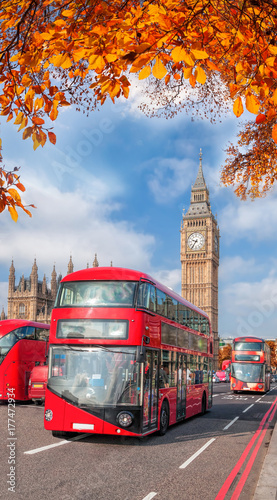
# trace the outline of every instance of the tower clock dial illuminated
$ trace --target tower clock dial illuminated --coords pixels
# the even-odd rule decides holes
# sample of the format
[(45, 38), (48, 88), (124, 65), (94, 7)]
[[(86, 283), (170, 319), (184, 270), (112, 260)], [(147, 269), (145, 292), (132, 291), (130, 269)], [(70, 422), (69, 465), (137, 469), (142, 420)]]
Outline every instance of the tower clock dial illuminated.
[(188, 247), (192, 250), (199, 250), (204, 246), (205, 240), (204, 235), (201, 233), (196, 232), (191, 234), (190, 234), (187, 241), (188, 245)]

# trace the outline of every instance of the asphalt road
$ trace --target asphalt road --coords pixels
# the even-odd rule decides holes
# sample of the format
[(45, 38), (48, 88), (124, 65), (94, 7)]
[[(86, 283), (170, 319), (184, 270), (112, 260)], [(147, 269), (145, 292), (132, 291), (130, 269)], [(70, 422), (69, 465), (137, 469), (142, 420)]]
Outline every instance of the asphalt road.
[[(273, 384), (270, 392), (265, 395), (250, 394), (234, 395), (230, 393), (229, 384), (214, 384), (213, 408), (204, 415), (192, 418), (171, 427), (164, 437), (153, 434), (144, 439), (89, 435), (79, 435), (77, 439), (70, 441), (55, 438), (43, 426), (43, 407), (23, 404), (17, 405), (14, 416), (15, 436), (11, 437), (8, 431), (8, 405), (0, 405), (0, 419), (1, 423), (0, 440), (1, 451), (0, 472), (1, 481), (0, 498), (22, 500), (36, 499), (67, 500), (152, 500), (215, 500), (232, 499), (249, 500), (253, 497), (276, 417), (277, 384)], [(13, 484), (11, 480), (15, 479), (15, 488), (8, 490)]]

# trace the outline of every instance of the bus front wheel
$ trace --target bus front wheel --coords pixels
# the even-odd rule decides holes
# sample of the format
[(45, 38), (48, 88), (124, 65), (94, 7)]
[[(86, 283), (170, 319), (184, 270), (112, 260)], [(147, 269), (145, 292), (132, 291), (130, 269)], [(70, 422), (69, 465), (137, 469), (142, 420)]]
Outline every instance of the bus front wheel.
[(169, 422), (169, 411), (167, 402), (164, 401), (162, 404), (160, 415), (160, 425), (159, 434), (164, 436), (168, 428)]

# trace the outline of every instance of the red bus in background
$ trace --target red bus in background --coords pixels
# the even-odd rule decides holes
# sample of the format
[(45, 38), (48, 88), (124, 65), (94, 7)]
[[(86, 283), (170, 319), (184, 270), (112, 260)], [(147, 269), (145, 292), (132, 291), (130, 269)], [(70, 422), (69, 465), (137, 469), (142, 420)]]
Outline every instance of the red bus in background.
[(28, 384), (31, 371), (36, 364), (45, 363), (46, 357), (50, 325), (25, 320), (15, 319), (13, 320), (4, 320), (0, 321), (0, 401), (6, 400), (10, 397), (18, 401), (29, 400), (28, 391)]
[(228, 369), (228, 370), (230, 369), (231, 361), (232, 360), (224, 360), (222, 363), (222, 368), (221, 368), (223, 371)]
[(45, 392), (47, 383), (48, 373), (48, 365), (45, 363), (40, 363), (39, 365), (34, 367), (31, 372), (29, 380), (28, 390), (28, 394), (29, 398), (37, 405), (39, 405), (43, 403), (45, 399)]
[(233, 341), (230, 389), (236, 393), (240, 391), (248, 391), (267, 392), (270, 388), (270, 373), (271, 369), (270, 354), (270, 348), (266, 343), (264, 339), (253, 337), (241, 337), (236, 339)]
[(136, 271), (115, 267), (103, 268), (99, 267), (75, 272), (66, 276), (61, 282), (51, 320), (49, 354), (49, 373), (45, 403), (45, 428), (52, 431), (54, 436), (64, 436), (71, 432), (88, 432), (102, 434), (142, 436), (157, 431), (164, 435), (169, 425), (199, 413), (204, 413), (212, 404), (212, 365), (213, 347), (210, 323), (207, 314), (146, 274)]

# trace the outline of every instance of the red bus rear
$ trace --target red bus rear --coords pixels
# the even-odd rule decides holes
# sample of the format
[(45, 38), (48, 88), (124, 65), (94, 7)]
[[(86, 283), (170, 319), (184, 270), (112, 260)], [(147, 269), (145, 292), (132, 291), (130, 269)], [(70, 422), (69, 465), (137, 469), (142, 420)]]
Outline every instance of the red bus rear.
[(266, 343), (264, 339), (253, 337), (242, 337), (234, 339), (233, 343), (232, 356), (230, 389), (235, 392), (244, 391), (267, 392), (270, 388), (270, 370), (271, 366), (270, 359), (270, 348)]
[(77, 271), (65, 277), (61, 282), (51, 320), (49, 355), (49, 375), (45, 403), (45, 428), (59, 436), (69, 432), (89, 432), (101, 434), (128, 435), (142, 436), (158, 430), (163, 435), (169, 425), (198, 413), (203, 413), (212, 405), (212, 336), (208, 315), (146, 274), (122, 268), (98, 268)]
[(45, 399), (45, 392), (47, 383), (48, 373), (48, 364), (43, 363), (34, 367), (31, 372), (29, 380), (28, 393), (29, 399), (31, 399), (34, 403), (38, 405), (43, 403)]
[(0, 400), (7, 400), (12, 388), (13, 398), (18, 401), (29, 400), (28, 391), (28, 384), (31, 371), (36, 364), (44, 363), (46, 360), (46, 353), (50, 326), (46, 324), (22, 320), (4, 320), (0, 321)]

